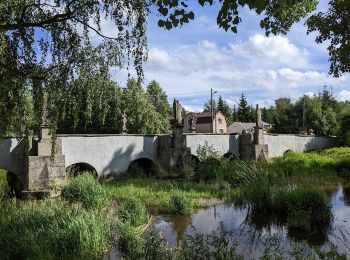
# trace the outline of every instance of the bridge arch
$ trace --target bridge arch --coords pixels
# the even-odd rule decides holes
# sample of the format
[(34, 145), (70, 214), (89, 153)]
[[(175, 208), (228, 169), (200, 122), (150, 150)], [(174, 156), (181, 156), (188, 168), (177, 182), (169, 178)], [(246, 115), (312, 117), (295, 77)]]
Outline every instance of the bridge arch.
[(224, 158), (230, 161), (234, 161), (238, 159), (238, 156), (236, 154), (228, 152), (229, 153), (225, 153), (223, 156), (223, 158)]
[(24, 189), (24, 182), (22, 178), (17, 174), (12, 171), (5, 169), (6, 173), (6, 180), (9, 187), (9, 189), (8, 194), (11, 196), (16, 196), (14, 197), (21, 198), (22, 196), (22, 192)]
[(135, 177), (140, 177), (145, 176), (149, 177), (153, 175), (154, 175), (154, 171), (155, 163), (152, 159), (145, 157), (137, 157), (136, 159), (132, 160), (129, 164), (127, 171), (130, 174)]
[(199, 160), (198, 156), (191, 154), (191, 165), (193, 169), (196, 169), (200, 162), (200, 158)]
[(77, 176), (85, 172), (90, 172), (95, 176), (96, 176), (97, 178), (98, 174), (96, 170), (91, 164), (84, 162), (80, 162), (72, 164), (67, 167), (66, 168), (66, 172), (71, 176)]

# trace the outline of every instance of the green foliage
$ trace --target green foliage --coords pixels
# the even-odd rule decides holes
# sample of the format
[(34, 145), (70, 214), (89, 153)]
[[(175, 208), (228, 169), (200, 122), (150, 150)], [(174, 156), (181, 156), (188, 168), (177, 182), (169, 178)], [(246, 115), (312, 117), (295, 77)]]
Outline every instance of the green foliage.
[(205, 140), (204, 145), (199, 145), (196, 152), (198, 157), (200, 161), (203, 161), (212, 158), (218, 158), (219, 156), (218, 152), (214, 149), (213, 145), (209, 145), (207, 141), (206, 142)]
[(118, 233), (119, 237), (118, 244), (119, 248), (123, 254), (124, 254), (130, 259), (138, 259), (144, 250), (145, 246), (144, 241), (138, 232), (135, 227), (128, 223), (119, 223), (118, 226)]
[(51, 200), (27, 203), (13, 200), (14, 201), (0, 201), (0, 217), (1, 221), (0, 230), (0, 259), (62, 259), (73, 258), (88, 259), (102, 257), (109, 247), (114, 230), (105, 216), (95, 212), (89, 212), (81, 208), (74, 208), (66, 207), (62, 201), (58, 200)]
[(240, 96), (239, 104), (237, 112), (237, 118), (236, 120), (240, 122), (252, 122), (252, 120), (249, 106), (248, 105), (247, 101), (243, 93), (242, 92), (241, 98)]
[(148, 214), (143, 203), (142, 203), (140, 199), (134, 197), (130, 197), (123, 200), (121, 202), (118, 206), (118, 218), (124, 223), (128, 223), (132, 226), (138, 227), (139, 226), (143, 225), (148, 219)]
[(305, 153), (296, 152), (290, 151), (281, 158), (275, 159), (272, 164), (275, 170), (280, 172), (286, 176), (292, 176), (313, 175), (318, 175), (325, 169), (333, 170), (339, 173), (345, 172), (349, 171), (350, 167), (350, 148), (344, 147), (342, 148), (333, 148)]
[(83, 174), (71, 179), (68, 185), (63, 189), (62, 194), (63, 198), (71, 202), (80, 202), (86, 209), (101, 208), (107, 205), (109, 201), (109, 195), (104, 185), (100, 184), (96, 178), (92, 174), (88, 173)]
[(216, 110), (221, 112), (226, 118), (227, 122), (227, 126), (231, 125), (233, 123), (233, 119), (232, 110), (225, 100), (224, 100), (221, 95), (218, 100), (217, 106)]
[(168, 101), (168, 98), (165, 92), (161, 87), (159, 83), (154, 80), (152, 81), (151, 81), (147, 87), (147, 93), (149, 94), (151, 101), (157, 112), (163, 116), (165, 118), (172, 114), (172, 110)]
[(7, 180), (7, 172), (5, 170), (1, 169), (0, 170), (0, 199), (1, 197), (1, 196), (9, 191), (9, 186)]
[(315, 134), (320, 135), (343, 136), (347, 129), (349, 129), (347, 119), (350, 114), (350, 104), (346, 102), (338, 102), (332, 92), (328, 91), (326, 85), (322, 91), (313, 97), (303, 96), (293, 104), (289, 98), (280, 98), (275, 101), (275, 106), (265, 110), (264, 117), (267, 121), (273, 125), (272, 132), (279, 133), (298, 133), (302, 130), (303, 122), (303, 104), (305, 99), (306, 109), (305, 113), (306, 117), (305, 123), (308, 130), (313, 129)]
[(127, 128), (129, 133), (144, 134), (152, 134), (169, 133), (170, 125), (168, 119), (158, 112), (154, 106), (152, 102), (151, 97), (135, 80), (129, 80), (127, 84), (127, 88), (124, 90), (123, 95), (122, 106), (127, 116)]
[(308, 19), (306, 23), (308, 27), (308, 33), (318, 31), (319, 35), (315, 38), (316, 43), (329, 42), (328, 51), (331, 64), (329, 73), (334, 75), (336, 77), (340, 77), (342, 74), (350, 71), (350, 59), (348, 54), (350, 50), (347, 40), (349, 36), (349, 31), (348, 26), (350, 13), (348, 0), (331, 0), (329, 3), (329, 8), (327, 11), (315, 13)]
[(170, 196), (170, 205), (169, 207), (173, 209), (174, 213), (177, 214), (181, 215), (190, 214), (192, 211), (192, 202), (183, 192), (179, 191), (173, 191)]

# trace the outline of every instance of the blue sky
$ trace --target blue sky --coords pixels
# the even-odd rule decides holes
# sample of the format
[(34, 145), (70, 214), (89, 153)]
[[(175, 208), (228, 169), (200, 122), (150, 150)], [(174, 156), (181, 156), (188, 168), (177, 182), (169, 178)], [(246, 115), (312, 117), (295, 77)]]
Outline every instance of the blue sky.
[[(242, 23), (238, 26), (238, 33), (234, 34), (218, 28), (216, 21), (217, 7), (195, 7), (195, 20), (183, 27), (168, 31), (157, 27), (158, 18), (155, 12), (151, 13), (148, 24), (149, 59), (145, 66), (145, 84), (154, 79), (159, 82), (168, 94), (170, 101), (175, 97), (190, 111), (200, 111), (204, 103), (210, 96), (210, 87), (219, 92), (215, 96), (222, 95), (230, 105), (237, 104), (240, 95), (243, 91), (248, 98), (248, 102), (254, 106), (257, 102), (262, 106), (268, 106), (273, 104), (275, 99), (279, 97), (289, 97), (294, 100), (305, 94), (311, 95), (320, 91), (324, 85), (332, 86), (334, 92), (339, 100), (350, 100), (349, 73), (337, 79), (328, 75), (329, 64), (327, 50), (327, 44), (317, 45), (314, 41), (316, 34), (307, 35), (303, 22), (294, 25), (287, 35), (265, 37), (264, 32), (259, 26), (260, 17), (246, 9), (241, 10)], [(126, 73), (115, 72), (115, 78), (121, 83), (126, 81)], [(320, 0), (319, 10), (324, 10), (327, 6), (328, 1)]]

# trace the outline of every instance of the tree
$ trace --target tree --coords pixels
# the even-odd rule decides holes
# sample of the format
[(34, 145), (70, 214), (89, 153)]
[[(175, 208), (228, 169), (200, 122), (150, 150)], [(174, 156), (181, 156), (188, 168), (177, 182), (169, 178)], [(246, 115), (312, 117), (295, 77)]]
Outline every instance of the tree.
[(219, 111), (226, 117), (227, 121), (227, 125), (229, 125), (233, 123), (233, 120), (232, 111), (228, 104), (227, 103), (222, 97), (223, 96), (219, 96), (219, 98), (217, 104), (217, 111)]
[(165, 92), (160, 86), (159, 83), (154, 80), (152, 81), (151, 81), (147, 87), (147, 93), (150, 95), (153, 106), (156, 108), (157, 112), (161, 114), (164, 118), (172, 114), (172, 110), (168, 101), (168, 98)]
[(340, 77), (343, 73), (350, 72), (350, 47), (349, 43), (350, 31), (349, 25), (350, 21), (350, 2), (347, 0), (331, 0), (329, 3), (329, 9), (325, 12), (320, 12), (311, 16), (306, 23), (308, 27), (308, 34), (317, 30), (319, 34), (316, 38), (316, 43), (329, 42), (328, 51), (329, 55), (329, 59), (331, 63), (329, 72), (336, 77)]
[(156, 108), (153, 106), (150, 95), (144, 91), (140, 84), (136, 80), (130, 79), (127, 84), (127, 88), (124, 90), (122, 102), (122, 107), (125, 112), (127, 116), (127, 128), (129, 133), (138, 134), (160, 134), (169, 132), (170, 126), (168, 119), (161, 114), (157, 112)]
[(247, 103), (247, 101), (243, 93), (242, 94), (240, 98), (239, 103), (239, 104), (237, 112), (237, 121), (242, 122), (251, 122), (251, 116), (250, 109)]
[(234, 103), (233, 111), (232, 116), (233, 114), (233, 121), (237, 121), (238, 120), (237, 117), (238, 119), (236, 106)]
[(299, 126), (297, 118), (297, 114), (295, 113), (294, 106), (290, 99), (288, 98), (280, 98), (276, 100), (275, 101), (275, 106), (276, 112), (273, 119), (273, 127), (272, 131), (276, 133), (298, 133), (298, 128)]
[[(204, 112), (211, 112), (211, 101), (210, 99), (206, 102), (205, 103), (203, 109)], [(217, 108), (216, 101), (215, 99), (211, 100), (213, 101), (213, 110), (215, 111), (216, 106)]]

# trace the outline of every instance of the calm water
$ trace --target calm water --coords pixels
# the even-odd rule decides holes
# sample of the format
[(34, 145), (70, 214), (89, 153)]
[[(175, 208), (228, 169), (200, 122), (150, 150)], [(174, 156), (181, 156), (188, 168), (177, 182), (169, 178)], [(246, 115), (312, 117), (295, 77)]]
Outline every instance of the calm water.
[(181, 240), (186, 239), (186, 235), (191, 235), (195, 233), (208, 234), (218, 229), (221, 222), (227, 230), (233, 232), (234, 238), (238, 242), (237, 251), (248, 258), (255, 258), (262, 254), (263, 250), (263, 242), (268, 237), (272, 235), (277, 235), (282, 238), (284, 246), (288, 247), (291, 241), (303, 241), (304, 244), (310, 246), (326, 246), (331, 242), (336, 245), (341, 251), (350, 255), (350, 186), (340, 185), (326, 190), (331, 204), (334, 220), (330, 228), (322, 231), (321, 228), (315, 232), (308, 234), (288, 230), (283, 224), (279, 223), (277, 219), (272, 219), (268, 216), (262, 215), (249, 216), (249, 209), (240, 209), (231, 204), (222, 204), (199, 210), (188, 216), (177, 216), (161, 215), (157, 216), (154, 228), (162, 233), (165, 240), (171, 245), (175, 245)]

